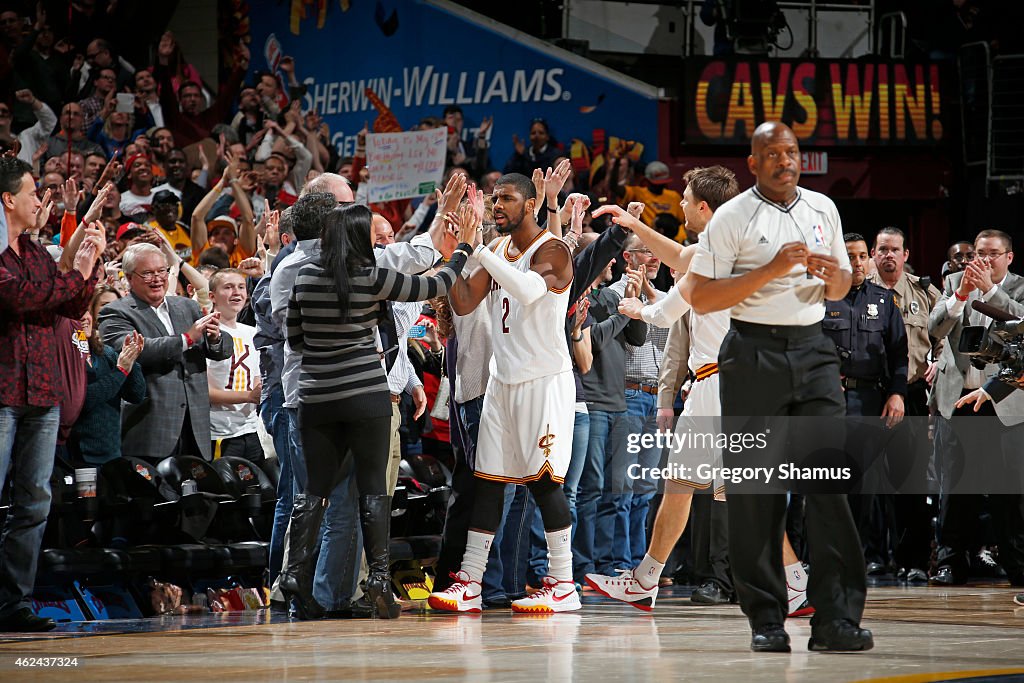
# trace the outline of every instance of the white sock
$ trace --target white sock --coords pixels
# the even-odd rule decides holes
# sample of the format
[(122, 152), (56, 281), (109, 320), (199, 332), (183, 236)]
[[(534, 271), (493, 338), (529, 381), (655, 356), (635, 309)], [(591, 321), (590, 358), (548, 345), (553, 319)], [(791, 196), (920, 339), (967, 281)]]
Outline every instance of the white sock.
[(488, 557), (495, 534), (488, 534), (472, 530), (468, 530), (466, 549), (460, 569), (467, 573), (472, 581), (481, 582), (486, 569)]
[(654, 560), (649, 554), (645, 554), (643, 559), (633, 572), (634, 579), (636, 579), (641, 586), (648, 590), (658, 585), (663, 570), (665, 565)]
[(807, 583), (808, 577), (804, 570), (802, 563), (798, 562), (786, 566), (785, 570), (787, 585), (790, 589), (800, 592), (805, 592), (807, 588)]
[(560, 530), (550, 531), (545, 531), (545, 537), (547, 542), (549, 567), (549, 575), (560, 581), (573, 581), (572, 566), (572, 553), (570, 541), (571, 537), (571, 526)]

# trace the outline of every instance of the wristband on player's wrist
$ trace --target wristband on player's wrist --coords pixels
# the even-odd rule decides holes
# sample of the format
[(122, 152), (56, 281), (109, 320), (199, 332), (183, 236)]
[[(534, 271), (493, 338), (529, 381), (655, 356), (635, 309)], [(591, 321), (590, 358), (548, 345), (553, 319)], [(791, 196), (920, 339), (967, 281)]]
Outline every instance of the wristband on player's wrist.
[(960, 294), (958, 290), (954, 290), (954, 294), (957, 300), (966, 302), (968, 300), (968, 296), (964, 296)]

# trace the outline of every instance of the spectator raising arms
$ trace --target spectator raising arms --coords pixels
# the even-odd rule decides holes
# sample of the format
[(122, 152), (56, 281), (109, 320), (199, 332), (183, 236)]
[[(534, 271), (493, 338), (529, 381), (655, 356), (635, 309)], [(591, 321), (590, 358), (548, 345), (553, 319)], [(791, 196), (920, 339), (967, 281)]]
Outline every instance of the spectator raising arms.
[(0, 382), (0, 489), (10, 471), (12, 496), (4, 533), (0, 538), (0, 631), (45, 631), (56, 627), (52, 620), (34, 615), (29, 605), (43, 533), (51, 499), (49, 480), (52, 470), (59, 420), (60, 382), (57, 376), (55, 325), (59, 316), (80, 318), (86, 310), (100, 271), (95, 265), (106, 244), (99, 225), (84, 230), (80, 242), (74, 245), (73, 268), (62, 274), (46, 250), (32, 240), (28, 232), (36, 226), (42, 208), (28, 164), (9, 155), (0, 158), (0, 194), (6, 226), (6, 247), (0, 254)]
[(517, 135), (513, 135), (514, 153), (505, 166), (504, 174), (517, 173), (530, 177), (534, 169), (543, 169), (556, 166), (555, 160), (562, 155), (557, 143), (551, 136), (549, 127), (546, 121), (540, 118), (535, 118), (531, 123), (529, 136), (530, 142), (529, 148)]

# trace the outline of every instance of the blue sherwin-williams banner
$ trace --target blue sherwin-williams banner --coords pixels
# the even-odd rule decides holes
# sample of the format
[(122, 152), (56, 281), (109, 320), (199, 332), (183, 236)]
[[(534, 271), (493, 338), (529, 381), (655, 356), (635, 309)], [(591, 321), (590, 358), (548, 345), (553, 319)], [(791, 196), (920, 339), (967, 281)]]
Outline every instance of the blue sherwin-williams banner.
[(513, 151), (512, 134), (527, 140), (531, 119), (545, 118), (554, 137), (568, 148), (569, 141), (575, 137), (590, 145), (594, 129), (603, 129), (607, 135), (640, 141), (647, 149), (646, 158), (652, 160), (657, 140), (657, 89), (621, 75), (607, 72), (593, 63), (446, 2), (435, 0), (318, 0), (308, 4), (302, 0), (250, 3), (252, 69), (268, 70), (267, 41), (272, 36), (280, 43), (280, 53), (295, 58), (297, 78), (308, 86), (303, 109), (315, 108), (331, 129), (331, 140), (343, 157), (354, 154), (357, 133), (368, 120), (371, 126), (378, 113), (365, 92), (370, 87), (396, 116), (402, 128), (409, 129), (425, 116), (440, 116), (446, 105), (459, 104), (465, 115), (464, 137), (471, 137), (484, 117), (493, 116), (491, 162), (500, 170)]

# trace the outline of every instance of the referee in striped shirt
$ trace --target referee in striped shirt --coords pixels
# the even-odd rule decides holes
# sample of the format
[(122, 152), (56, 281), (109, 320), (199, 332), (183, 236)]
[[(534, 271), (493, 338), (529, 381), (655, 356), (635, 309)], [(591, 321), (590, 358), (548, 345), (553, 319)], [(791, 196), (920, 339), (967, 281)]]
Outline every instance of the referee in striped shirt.
[[(720, 383), (723, 420), (728, 432), (748, 416), (842, 418), (845, 413), (837, 354), (831, 341), (821, 332), (826, 300), (841, 300), (851, 287), (851, 271), (838, 212), (830, 198), (799, 187), (800, 153), (796, 135), (783, 123), (765, 122), (754, 131), (748, 165), (756, 185), (721, 206), (702, 235), (681, 291), (697, 313), (705, 314), (731, 307), (731, 325), (719, 353)], [(859, 627), (866, 595), (864, 560), (856, 529), (845, 494), (810, 494), (806, 496), (808, 541), (811, 565), (807, 597), (815, 608), (809, 650), (860, 651), (873, 647), (872, 633)], [(787, 500), (784, 494), (745, 495), (729, 493), (729, 550), (736, 591), (753, 630), (751, 650), (762, 652), (790, 652), (790, 642), (782, 623), (786, 615), (787, 595), (781, 552)], [(724, 454), (726, 466), (757, 464), (758, 450)], [(839, 440), (835, 447), (842, 448), (842, 434), (824, 434)]]

